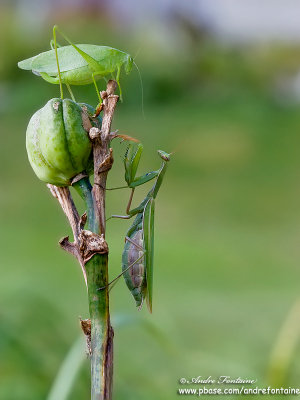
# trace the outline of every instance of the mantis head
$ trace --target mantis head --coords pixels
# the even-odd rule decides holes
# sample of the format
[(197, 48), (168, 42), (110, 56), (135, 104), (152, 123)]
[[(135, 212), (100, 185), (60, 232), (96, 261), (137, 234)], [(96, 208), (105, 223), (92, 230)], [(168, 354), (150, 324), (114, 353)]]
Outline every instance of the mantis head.
[(170, 157), (172, 153), (169, 153), (171, 154), (165, 152), (161, 150), (158, 150), (158, 153), (161, 158), (165, 161), (169, 161), (170, 159)]

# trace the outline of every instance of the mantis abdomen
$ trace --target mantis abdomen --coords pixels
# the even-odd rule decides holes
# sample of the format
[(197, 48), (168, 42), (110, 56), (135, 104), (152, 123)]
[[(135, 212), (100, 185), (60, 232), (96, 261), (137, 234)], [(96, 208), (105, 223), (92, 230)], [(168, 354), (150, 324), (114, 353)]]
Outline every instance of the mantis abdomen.
[[(134, 231), (132, 235), (126, 239), (126, 241), (122, 257), (122, 270), (124, 273), (124, 277), (126, 284), (130, 291), (136, 302), (137, 307), (142, 305), (144, 296), (143, 291), (145, 284), (145, 269), (144, 260), (143, 237), (143, 233), (142, 228), (138, 230)], [(132, 266), (129, 268), (127, 267)]]

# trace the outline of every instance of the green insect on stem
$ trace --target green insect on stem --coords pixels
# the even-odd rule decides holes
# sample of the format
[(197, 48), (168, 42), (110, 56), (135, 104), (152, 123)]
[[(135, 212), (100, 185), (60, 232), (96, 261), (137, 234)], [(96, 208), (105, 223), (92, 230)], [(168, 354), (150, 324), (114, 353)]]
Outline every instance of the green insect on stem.
[[(96, 89), (97, 95), (99, 102), (97, 109), (100, 113), (102, 101), (96, 81), (100, 79), (105, 79), (108, 75), (112, 74), (116, 80), (120, 91), (120, 98), (123, 98), (120, 82), (121, 69), (123, 65), (126, 74), (130, 74), (134, 62), (131, 56), (127, 53), (108, 46), (101, 46), (89, 44), (81, 44), (75, 45), (57, 26), (53, 26), (53, 39), (50, 44), (52, 49), (22, 61), (18, 63), (19, 68), (31, 71), (51, 84), (60, 84), (61, 97), (63, 97), (63, 84), (70, 85), (87, 85), (93, 83)], [(57, 41), (57, 35), (58, 31), (70, 45), (60, 47)], [(68, 85), (71, 97), (74, 98), (74, 96)]]
[[(127, 207), (125, 216), (114, 215), (111, 217), (129, 219), (136, 216), (126, 235), (126, 241), (139, 248), (139, 244), (135, 242), (132, 238), (138, 238), (142, 237), (143, 248), (143, 263), (136, 270), (128, 274), (128, 272), (142, 257), (137, 257), (134, 263), (130, 263), (130, 258), (132, 261), (132, 247), (126, 243), (124, 249), (122, 257), (122, 273), (111, 282), (115, 282), (123, 275), (126, 283), (134, 298), (138, 307), (141, 307), (144, 299), (146, 299), (148, 309), (151, 314), (152, 312), (153, 284), (153, 268), (154, 246), (154, 227), (155, 199), (162, 183), (166, 170), (167, 164), (170, 159), (170, 154), (159, 150), (158, 153), (163, 161), (161, 168), (155, 173), (156, 179), (155, 183), (148, 193), (144, 200), (134, 209), (130, 210), (135, 187), (132, 187), (130, 198)], [(142, 150), (141, 144), (135, 147), (129, 147), (126, 152), (124, 160), (125, 168), (125, 178), (129, 187), (136, 181), (135, 177), (140, 159)], [(140, 184), (144, 183), (142, 177), (138, 178)], [(141, 278), (141, 267), (144, 275)]]

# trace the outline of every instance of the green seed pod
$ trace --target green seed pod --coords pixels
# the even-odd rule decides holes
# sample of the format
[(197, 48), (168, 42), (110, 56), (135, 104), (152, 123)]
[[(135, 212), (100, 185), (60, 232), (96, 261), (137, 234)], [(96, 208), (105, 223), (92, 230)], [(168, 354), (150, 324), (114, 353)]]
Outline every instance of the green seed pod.
[(91, 156), (92, 144), (88, 136), (89, 129), (93, 126), (101, 128), (101, 118), (92, 118), (93, 107), (85, 104), (80, 105), (69, 99), (62, 100), (57, 97), (48, 101), (46, 105), (35, 113), (32, 117), (28, 125), (26, 135), (26, 145), (29, 161), (34, 171), (40, 180), (59, 186), (65, 186), (70, 185), (72, 178), (84, 171), (89, 171), (91, 166)]

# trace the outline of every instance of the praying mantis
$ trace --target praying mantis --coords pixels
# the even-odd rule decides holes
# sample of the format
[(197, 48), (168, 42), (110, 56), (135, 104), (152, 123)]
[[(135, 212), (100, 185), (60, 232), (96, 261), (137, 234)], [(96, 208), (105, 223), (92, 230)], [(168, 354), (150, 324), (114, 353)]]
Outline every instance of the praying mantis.
[[(99, 101), (99, 107), (102, 102), (96, 81), (110, 74), (116, 74), (115, 79), (118, 85), (120, 93), (120, 98), (122, 98), (122, 92), (120, 84), (120, 79), (121, 67), (124, 66), (126, 74), (130, 73), (134, 64), (138, 69), (132, 57), (127, 53), (111, 47), (86, 44), (75, 44), (55, 25), (53, 28), (53, 39), (50, 43), (52, 50), (41, 53), (35, 56), (19, 62), (18, 65), (20, 69), (31, 70), (35, 74), (40, 76), (49, 83), (60, 85), (60, 89), (61, 99), (63, 99), (63, 89), (62, 84), (66, 84), (74, 101), (74, 97), (69, 85), (84, 85), (94, 83)], [(69, 44), (68, 46), (59, 47), (56, 38), (56, 32), (59, 32)]]
[[(163, 161), (160, 170), (153, 171), (138, 178), (135, 177), (143, 148), (141, 144), (135, 145), (131, 144), (125, 154), (124, 165), (125, 163), (125, 179), (128, 185), (132, 190), (126, 211), (127, 215), (123, 216), (117, 215), (112, 215), (113, 218), (118, 218), (129, 219), (135, 216), (134, 221), (127, 231), (125, 239), (125, 244), (122, 256), (122, 273), (109, 284), (113, 283), (123, 275), (127, 286), (135, 299), (137, 307), (141, 308), (145, 297), (149, 312), (152, 313), (153, 279), (154, 232), (154, 223), (155, 201), (158, 192), (162, 183), (167, 167), (171, 155), (161, 150), (157, 150), (159, 155)], [(139, 206), (130, 210), (135, 187), (143, 184), (155, 178), (155, 183)]]

